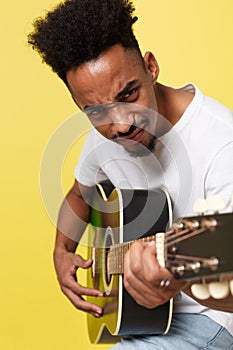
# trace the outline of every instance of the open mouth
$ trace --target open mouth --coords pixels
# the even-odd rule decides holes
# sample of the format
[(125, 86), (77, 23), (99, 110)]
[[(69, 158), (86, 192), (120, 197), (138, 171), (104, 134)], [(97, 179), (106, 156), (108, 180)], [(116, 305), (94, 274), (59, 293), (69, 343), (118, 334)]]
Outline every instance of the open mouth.
[(130, 137), (127, 138), (129, 139), (136, 142), (140, 142), (142, 139), (145, 131), (142, 129), (137, 130), (133, 135), (130, 135)]
[(134, 125), (132, 125), (127, 133), (119, 133), (119, 136), (118, 141), (130, 140), (138, 143), (141, 142), (142, 139), (144, 135), (145, 131), (143, 128), (140, 128)]

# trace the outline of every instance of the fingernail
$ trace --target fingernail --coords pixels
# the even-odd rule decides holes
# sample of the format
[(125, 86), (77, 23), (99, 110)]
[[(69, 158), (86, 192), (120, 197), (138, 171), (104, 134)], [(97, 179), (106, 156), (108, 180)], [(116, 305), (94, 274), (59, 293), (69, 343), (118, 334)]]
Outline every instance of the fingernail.
[(94, 313), (95, 313), (95, 317), (100, 317), (102, 314), (102, 310), (95, 310)]

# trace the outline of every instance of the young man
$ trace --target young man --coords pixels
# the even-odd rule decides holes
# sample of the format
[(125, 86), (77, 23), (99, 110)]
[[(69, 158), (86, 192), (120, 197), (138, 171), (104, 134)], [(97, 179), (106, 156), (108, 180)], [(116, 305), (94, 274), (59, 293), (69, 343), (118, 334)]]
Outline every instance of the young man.
[[(96, 183), (108, 179), (117, 187), (128, 188), (154, 188), (166, 186), (172, 197), (176, 217), (192, 214), (192, 203), (195, 198), (219, 194), (229, 203), (230, 194), (233, 193), (233, 163), (232, 159), (233, 145), (233, 114), (218, 102), (204, 96), (196, 86), (188, 85), (180, 89), (174, 89), (158, 83), (159, 68), (153, 53), (147, 52), (143, 58), (132, 30), (132, 25), (138, 19), (132, 15), (134, 10), (131, 1), (121, 0), (68, 0), (58, 6), (43, 19), (38, 19), (35, 23), (35, 31), (29, 35), (29, 42), (65, 83), (78, 107), (86, 113), (94, 126), (88, 137), (77, 169), (75, 183), (66, 197), (60, 211), (54, 257), (56, 271), (62, 291), (78, 309), (89, 313), (96, 317), (101, 317), (102, 311), (100, 307), (84, 300), (83, 296), (102, 296), (100, 291), (82, 286), (76, 281), (76, 272), (78, 268), (89, 269), (93, 261), (87, 261), (75, 253), (78, 242), (89, 219), (91, 194)], [(166, 336), (133, 337), (116, 344), (115, 349), (171, 349), (233, 349), (233, 299), (231, 295), (221, 300), (215, 300), (211, 297), (203, 301), (198, 300), (192, 295), (190, 283), (176, 281), (169, 271), (158, 264), (155, 244), (134, 243), (126, 255), (124, 270), (124, 286), (138, 304), (151, 308), (158, 306), (175, 297), (175, 311), (171, 328)], [(160, 288), (168, 280), (167, 288)]]

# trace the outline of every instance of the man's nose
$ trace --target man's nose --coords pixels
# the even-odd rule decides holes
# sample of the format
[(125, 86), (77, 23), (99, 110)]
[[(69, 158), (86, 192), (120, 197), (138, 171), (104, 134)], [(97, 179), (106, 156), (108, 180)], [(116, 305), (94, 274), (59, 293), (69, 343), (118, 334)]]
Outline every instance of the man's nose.
[(110, 112), (111, 128), (113, 132), (118, 134), (123, 134), (128, 133), (131, 127), (134, 123), (134, 117), (132, 111), (131, 113), (128, 107), (124, 105), (122, 106), (116, 106), (112, 107)]

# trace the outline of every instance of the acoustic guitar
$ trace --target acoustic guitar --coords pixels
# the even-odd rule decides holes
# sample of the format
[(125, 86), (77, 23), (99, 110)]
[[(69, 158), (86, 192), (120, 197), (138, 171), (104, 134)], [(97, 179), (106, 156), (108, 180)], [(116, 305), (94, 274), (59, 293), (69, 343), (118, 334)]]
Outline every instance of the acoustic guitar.
[(146, 241), (154, 240), (156, 244), (158, 262), (163, 266), (169, 269), (177, 279), (204, 281), (206, 277), (210, 279), (216, 278), (220, 280), (222, 275), (233, 273), (232, 249), (233, 241), (233, 214), (198, 216), (182, 219), (172, 223), (172, 207), (170, 197), (165, 190), (128, 190), (113, 189), (109, 196), (100, 184), (98, 185), (96, 193), (93, 199), (91, 217), (91, 222), (88, 232), (88, 258), (94, 259), (92, 267), (87, 273), (87, 287), (96, 288), (104, 293), (104, 297), (87, 297), (87, 300), (96, 304), (103, 308), (103, 314), (99, 319), (88, 314), (87, 319), (89, 338), (92, 343), (112, 343), (118, 341), (120, 337), (130, 335), (164, 334), (168, 332), (172, 318), (173, 300), (153, 309), (148, 309), (137, 304), (124, 288), (123, 281), (124, 255), (135, 240)]

